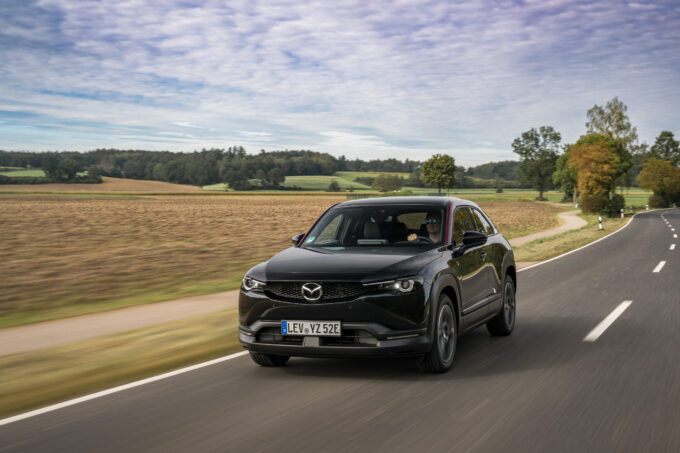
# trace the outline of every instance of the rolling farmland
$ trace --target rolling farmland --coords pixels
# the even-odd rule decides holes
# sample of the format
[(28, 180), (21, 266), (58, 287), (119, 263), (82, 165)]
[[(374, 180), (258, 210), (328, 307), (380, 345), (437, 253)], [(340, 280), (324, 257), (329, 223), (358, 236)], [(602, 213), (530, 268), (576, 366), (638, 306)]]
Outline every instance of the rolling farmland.
[[(208, 293), (237, 287), (244, 271), (254, 264), (289, 246), (290, 236), (307, 230), (316, 218), (329, 206), (346, 198), (330, 196), (139, 196), (35, 195), (0, 194), (0, 207), (5, 219), (0, 225), (0, 255), (4, 277), (0, 282), (0, 325), (11, 325), (169, 299), (189, 294)], [(510, 201), (481, 202), (502, 232), (510, 237), (555, 226), (558, 209), (546, 204)]]

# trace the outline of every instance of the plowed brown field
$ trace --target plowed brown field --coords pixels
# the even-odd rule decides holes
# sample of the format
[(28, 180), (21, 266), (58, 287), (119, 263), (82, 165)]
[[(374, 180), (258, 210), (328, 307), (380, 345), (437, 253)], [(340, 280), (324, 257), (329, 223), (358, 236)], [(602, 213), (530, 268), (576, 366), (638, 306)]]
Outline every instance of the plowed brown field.
[[(145, 196), (122, 198), (43, 195), (0, 195), (0, 326), (60, 317), (177, 297), (185, 294), (216, 291), (237, 287), (244, 271), (254, 264), (289, 246), (291, 235), (306, 231), (325, 208), (345, 198), (318, 196), (207, 196), (197, 197), (175, 196)], [(481, 204), (502, 232), (510, 236), (555, 226), (557, 209), (549, 205), (527, 202), (492, 202)]]
[(119, 192), (138, 193), (161, 193), (198, 192), (202, 192), (199, 187), (187, 185), (169, 183), (158, 181), (153, 181), (126, 179), (109, 177), (105, 177), (101, 184), (61, 184), (57, 183), (51, 184), (19, 185), (0, 185), (0, 192), (68, 192), (91, 193)]

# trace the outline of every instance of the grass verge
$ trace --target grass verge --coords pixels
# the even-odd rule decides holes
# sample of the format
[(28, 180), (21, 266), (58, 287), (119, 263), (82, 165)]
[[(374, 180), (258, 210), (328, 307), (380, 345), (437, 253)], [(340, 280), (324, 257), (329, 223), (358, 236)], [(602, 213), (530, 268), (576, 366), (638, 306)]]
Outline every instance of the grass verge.
[(0, 357), (0, 417), (8, 416), (88, 393), (119, 385), (241, 350), (238, 340), (237, 308), (127, 332), (99, 337), (54, 348)]
[(581, 228), (545, 238), (538, 239), (520, 246), (513, 247), (516, 262), (526, 262), (541, 261), (552, 258), (559, 255), (584, 245), (607, 235), (617, 230), (626, 224), (632, 214), (627, 212), (625, 218), (603, 218), (603, 230), (598, 230), (598, 216), (593, 214), (581, 215), (581, 217), (587, 220), (588, 224)]

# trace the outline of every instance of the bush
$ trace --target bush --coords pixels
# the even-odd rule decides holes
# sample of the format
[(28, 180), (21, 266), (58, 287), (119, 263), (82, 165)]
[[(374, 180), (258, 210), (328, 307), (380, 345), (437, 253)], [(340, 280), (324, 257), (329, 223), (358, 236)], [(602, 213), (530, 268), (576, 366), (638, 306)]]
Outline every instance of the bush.
[(584, 212), (595, 213), (599, 213), (603, 211), (604, 207), (608, 200), (608, 196), (605, 194), (600, 195), (585, 195), (581, 197), (581, 208)]
[(616, 194), (610, 199), (607, 194), (602, 194), (600, 195), (593, 195), (583, 196), (581, 199), (581, 207), (584, 212), (599, 213), (611, 217), (618, 216), (621, 210), (624, 206), (624, 196)]
[(356, 177), (354, 181), (367, 186), (372, 186), (373, 183), (375, 179), (374, 177)]
[(332, 179), (328, 187), (327, 192), (339, 192), (342, 190), (341, 189), (336, 179)]
[(650, 208), (666, 208), (670, 206), (670, 205), (667, 200), (666, 200), (661, 196), (657, 194), (653, 194), (653, 195), (649, 197), (648, 203)]
[(607, 198), (603, 207), (601, 213), (606, 215), (612, 217), (619, 215), (621, 211), (624, 207), (625, 201), (622, 195), (617, 194), (612, 196), (611, 200)]
[(503, 188), (501, 187), (497, 187), (496, 189), (496, 193), (503, 193)]
[(11, 177), (3, 175), (0, 175), (0, 184), (45, 184), (55, 182), (49, 178), (43, 177)]

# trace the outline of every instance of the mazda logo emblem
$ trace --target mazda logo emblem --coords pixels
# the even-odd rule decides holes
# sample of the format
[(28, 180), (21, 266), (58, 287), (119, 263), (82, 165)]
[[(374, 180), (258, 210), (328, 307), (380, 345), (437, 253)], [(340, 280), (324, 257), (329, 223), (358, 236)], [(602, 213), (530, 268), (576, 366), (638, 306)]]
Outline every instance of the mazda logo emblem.
[(317, 283), (304, 283), (301, 288), (302, 295), (305, 300), (312, 301), (318, 301), (322, 297), (323, 293), (322, 286)]

